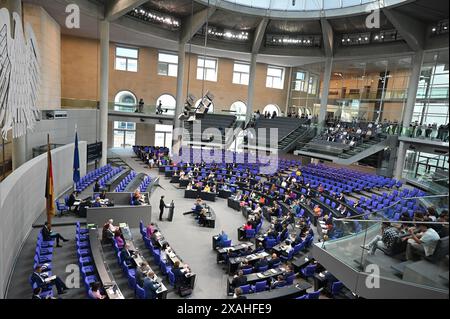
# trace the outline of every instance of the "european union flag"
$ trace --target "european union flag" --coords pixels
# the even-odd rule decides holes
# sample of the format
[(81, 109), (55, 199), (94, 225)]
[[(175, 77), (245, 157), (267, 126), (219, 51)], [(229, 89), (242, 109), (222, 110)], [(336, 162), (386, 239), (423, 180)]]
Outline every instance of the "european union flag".
[(73, 162), (73, 182), (75, 183), (79, 182), (80, 178), (80, 166), (79, 157), (78, 140), (78, 136), (76, 131), (75, 140), (74, 161)]

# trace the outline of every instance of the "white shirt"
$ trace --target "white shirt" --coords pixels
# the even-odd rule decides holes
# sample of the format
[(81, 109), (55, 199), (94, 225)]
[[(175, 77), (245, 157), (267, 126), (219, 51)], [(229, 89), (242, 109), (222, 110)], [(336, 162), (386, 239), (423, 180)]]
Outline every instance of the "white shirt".
[(429, 227), (427, 231), (423, 233), (422, 237), (420, 239), (424, 248), (425, 255), (428, 256), (432, 255), (434, 252), (440, 237), (437, 232), (433, 229)]

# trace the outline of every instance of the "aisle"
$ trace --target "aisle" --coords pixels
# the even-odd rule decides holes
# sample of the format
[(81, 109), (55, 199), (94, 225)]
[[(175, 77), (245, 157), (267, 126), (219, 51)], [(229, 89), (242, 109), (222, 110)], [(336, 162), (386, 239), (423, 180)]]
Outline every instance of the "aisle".
[[(197, 275), (196, 286), (191, 298), (212, 298), (221, 299), (226, 298), (226, 282), (227, 276), (221, 266), (216, 264), (216, 255), (211, 246), (213, 236), (223, 230), (227, 233), (234, 243), (237, 243), (237, 228), (243, 224), (245, 220), (241, 213), (228, 208), (226, 200), (222, 199), (208, 203), (214, 210), (217, 216), (215, 229), (199, 227), (191, 215), (183, 216), (183, 212), (189, 211), (194, 204), (194, 200), (184, 198), (184, 191), (176, 189), (163, 175), (158, 175), (158, 171), (145, 168), (140, 160), (132, 158), (135, 154), (130, 150), (121, 150), (115, 149), (114, 153), (118, 155), (133, 169), (138, 173), (145, 173), (153, 177), (159, 176), (161, 188), (156, 189), (151, 199), (152, 209), (152, 220), (157, 222), (163, 234), (174, 249), (193, 270)], [(164, 195), (167, 205), (174, 199), (175, 207), (175, 214), (173, 222), (164, 221), (158, 222), (160, 196)]]

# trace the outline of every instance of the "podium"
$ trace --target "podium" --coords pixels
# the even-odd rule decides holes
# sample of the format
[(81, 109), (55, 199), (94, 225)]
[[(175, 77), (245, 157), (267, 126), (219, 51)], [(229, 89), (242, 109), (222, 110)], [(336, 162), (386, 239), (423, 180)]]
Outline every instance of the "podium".
[(168, 205), (169, 210), (168, 217), (168, 221), (172, 222), (174, 213), (174, 204), (173, 201), (169, 207)]

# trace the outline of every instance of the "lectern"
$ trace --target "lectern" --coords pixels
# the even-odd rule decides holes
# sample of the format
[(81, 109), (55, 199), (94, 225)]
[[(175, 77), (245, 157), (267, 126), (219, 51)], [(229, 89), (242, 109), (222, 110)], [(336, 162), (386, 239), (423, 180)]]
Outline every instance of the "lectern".
[(174, 213), (174, 202), (172, 201), (169, 207), (168, 206), (169, 210), (168, 217), (168, 221), (172, 222)]

